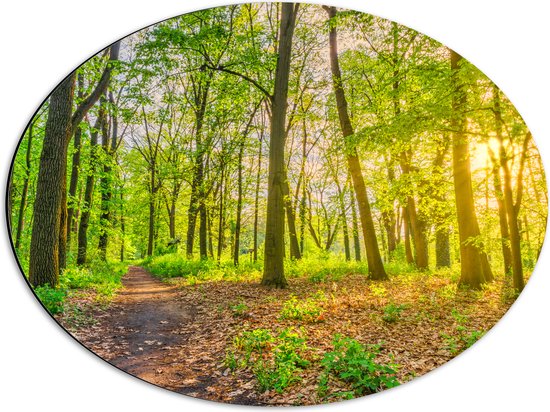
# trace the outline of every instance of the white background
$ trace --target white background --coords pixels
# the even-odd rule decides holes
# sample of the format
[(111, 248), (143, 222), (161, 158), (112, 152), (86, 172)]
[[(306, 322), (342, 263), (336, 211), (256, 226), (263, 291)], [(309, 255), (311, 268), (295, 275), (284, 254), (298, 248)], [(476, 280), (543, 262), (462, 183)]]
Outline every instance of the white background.
[[(0, 408), (6, 410), (74, 411), (121, 410), (148, 411), (161, 409), (170, 410), (245, 409), (238, 406), (230, 406), (195, 400), (160, 389), (134, 379), (110, 366), (85, 350), (57, 326), (38, 304), (20, 275), (12, 254), (5, 226), (5, 211), (2, 207), (2, 225), (0, 237), (0, 261), (4, 270), (0, 278)], [(88, 57), (118, 38), (159, 20), (198, 8), (230, 3), (210, 0), (185, 1), (103, 0), (86, 1), (56, 0), (8, 1), (0, 5), (0, 117), (0, 163), (1, 195), (5, 195), (8, 170), (18, 139), (36, 108), (62, 78)], [(525, 290), (511, 310), (495, 328), (473, 348), (441, 368), (404, 386), (362, 399), (324, 407), (350, 410), (431, 411), (495, 410), (502, 411), (550, 411), (548, 376), (550, 371), (549, 290), (550, 247), (546, 244), (536, 270)], [(431, 36), (456, 50), (475, 64), (499, 85), (514, 103), (527, 122), (541, 151), (546, 168), (550, 170), (549, 82), (550, 18), (545, 1), (439, 0), (349, 0), (332, 3), (337, 5), (370, 12), (398, 21)]]

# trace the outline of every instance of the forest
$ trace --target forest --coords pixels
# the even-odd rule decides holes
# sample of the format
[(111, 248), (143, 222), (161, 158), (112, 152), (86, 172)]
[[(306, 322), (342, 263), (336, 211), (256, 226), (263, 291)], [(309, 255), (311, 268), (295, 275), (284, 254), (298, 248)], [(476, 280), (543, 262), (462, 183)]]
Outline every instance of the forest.
[(517, 111), (498, 86), (455, 51), (414, 30), (376, 16), (333, 7), (293, 3), (251, 3), (197, 11), (155, 24), (120, 40), (93, 56), (61, 81), (31, 119), (13, 158), (7, 204), (11, 238), (21, 269), (43, 306), (79, 341), (113, 365), (151, 383), (190, 396), (231, 403), (261, 405), (309, 405), (359, 397), (395, 387), (440, 366), (474, 344), (503, 316), (526, 284), (538, 258), (545, 235), (548, 201), (543, 165), (532, 135)]

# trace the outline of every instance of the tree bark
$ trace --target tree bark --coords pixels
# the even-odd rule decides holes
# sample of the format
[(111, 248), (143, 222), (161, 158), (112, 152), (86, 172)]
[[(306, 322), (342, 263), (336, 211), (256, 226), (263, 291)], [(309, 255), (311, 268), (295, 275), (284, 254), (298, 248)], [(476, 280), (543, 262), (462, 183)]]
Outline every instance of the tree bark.
[(113, 66), (112, 61), (118, 59), (120, 42), (111, 45), (109, 61), (92, 93), (81, 102), (73, 113), (72, 109), (75, 83), (75, 71), (66, 77), (51, 94), (46, 129), (40, 162), (40, 168), (37, 183), (29, 265), (29, 279), (33, 286), (49, 285), (56, 286), (58, 281), (60, 268), (59, 263), (60, 242), (62, 247), (62, 261), (66, 242), (65, 233), (60, 236), (60, 231), (65, 229), (61, 227), (62, 213), (66, 213), (66, 201), (63, 205), (63, 195), (66, 200), (66, 174), (68, 146), (72, 135), (76, 127), (105, 90), (109, 82)]
[[(351, 147), (347, 147), (346, 155), (348, 166), (352, 179), (359, 206), (359, 212), (362, 225), (363, 233), (366, 249), (368, 265), (369, 277), (375, 280), (384, 280), (388, 278), (383, 265), (379, 250), (371, 211), (360, 163), (355, 146)], [(343, 89), (340, 69), (338, 60), (336, 27), (332, 25), (330, 30), (329, 37), (331, 69), (333, 78), (333, 85), (336, 97), (338, 113), (343, 136), (347, 146), (351, 146), (348, 138), (354, 134), (347, 108), (347, 103)], [(336, 7), (326, 7), (330, 20), (336, 16)]]
[[(412, 232), (412, 236), (414, 251), (415, 264), (418, 269), (423, 270), (428, 269), (428, 250), (425, 229), (426, 223), (418, 216), (415, 199), (410, 194), (407, 199), (407, 206), (406, 210), (408, 214), (408, 220), (410, 224), (410, 231)], [(400, 164), (403, 174), (407, 179), (411, 172), (410, 162), (411, 160), (411, 153), (402, 152), (400, 156)], [(410, 181), (409, 184), (413, 184)]]
[(93, 193), (94, 189), (96, 162), (97, 164), (97, 155), (98, 135), (99, 131), (103, 126), (105, 113), (103, 108), (100, 107), (97, 120), (93, 127), (91, 135), (90, 155), (89, 164), (86, 180), (84, 196), (82, 204), (82, 209), (80, 215), (80, 223), (78, 228), (77, 243), (77, 265), (84, 265), (87, 261), (87, 246), (88, 242), (87, 233), (91, 211)]
[(259, 202), (260, 180), (261, 176), (262, 154), (262, 148), (263, 144), (262, 139), (262, 134), (260, 134), (260, 145), (258, 155), (256, 182), (255, 192), (254, 211), (253, 237), (253, 261), (257, 263), (258, 253), (258, 241), (259, 207)]
[(301, 254), (298, 239), (296, 227), (296, 221), (295, 210), (292, 203), (290, 189), (286, 172), (285, 171), (284, 194), (284, 201), (289, 234), (290, 246), (290, 258), (293, 260), (297, 260), (301, 259)]
[[(518, 222), (518, 210), (514, 204), (514, 198), (512, 186), (512, 176), (504, 143), (504, 139), (502, 131), (503, 124), (500, 101), (500, 92), (495, 84), (493, 88), (495, 127), (497, 138), (499, 142), (500, 166), (503, 173), (503, 197), (509, 231), (512, 271), (514, 288), (519, 292), (523, 291), (524, 283), (521, 250), (521, 237)], [(522, 176), (518, 175), (518, 188), (520, 187)]]
[(402, 213), (404, 232), (404, 238), (405, 248), (406, 262), (409, 264), (415, 264), (411, 246), (410, 239), (410, 227), (411, 227), (407, 210), (407, 206), (402, 207)]
[(29, 267), (29, 280), (34, 287), (48, 284), (52, 287), (57, 286), (59, 275), (59, 238), (63, 188), (60, 183), (66, 171), (67, 148), (71, 135), (71, 118), (75, 78), (74, 71), (58, 85), (51, 95), (43, 145), (40, 161), (35, 200), (34, 205)]
[(455, 197), (456, 204), (460, 246), (461, 276), (458, 284), (479, 290), (480, 286), (493, 278), (487, 258), (480, 244), (480, 232), (475, 209), (472, 186), (469, 146), (468, 137), (465, 132), (466, 126), (466, 118), (464, 114), (466, 103), (466, 96), (460, 75), (460, 66), (462, 57), (451, 49), (451, 61), (453, 97), (452, 96), (453, 114), (451, 124), (453, 131), (452, 141), (453, 147), (453, 169)]
[(19, 210), (16, 233), (15, 248), (17, 250), (19, 250), (21, 246), (21, 238), (24, 224), (25, 216), (25, 211), (27, 203), (28, 188), (29, 186), (31, 167), (32, 166), (31, 159), (34, 121), (32, 121), (29, 126), (27, 145), (25, 160), (25, 175), (20, 201)]
[(493, 167), (492, 166), (493, 183), (498, 210), (499, 220), (499, 224), (501, 235), (501, 248), (503, 256), (504, 270), (505, 274), (512, 274), (512, 257), (510, 247), (509, 229), (502, 187), (500, 172), (500, 162), (496, 159), (496, 155), (490, 150), (490, 155)]
[[(74, 132), (72, 163), (68, 197), (66, 239), (67, 249), (70, 250), (72, 232), (75, 227), (76, 215), (76, 211), (79, 203), (76, 200), (76, 193), (78, 185), (78, 179), (80, 170), (81, 156), (81, 149), (82, 131), (79, 124), (75, 129)], [(79, 74), (77, 79), (78, 87), (77, 93), (80, 101), (83, 97), (84, 80), (82, 74)]]
[(356, 202), (353, 187), (350, 187), (352, 218), (352, 227), (354, 246), (355, 258), (356, 262), (361, 260), (361, 249), (359, 233), (357, 214)]
[(242, 171), (243, 167), (242, 162), (243, 158), (244, 144), (244, 137), (240, 143), (238, 158), (238, 176), (237, 187), (238, 191), (237, 204), (236, 216), (235, 233), (234, 248), (233, 253), (233, 261), (235, 266), (238, 266), (239, 263), (240, 247), (241, 219), (243, 198), (243, 180)]
[(284, 200), (285, 166), (284, 156), (285, 142), (285, 131), (289, 75), (293, 33), (299, 4), (283, 3), (279, 30), (278, 58), (275, 75), (274, 94), (272, 100), (272, 108), (270, 140), (267, 211), (266, 218), (266, 233), (264, 253), (264, 267), (262, 285), (283, 288), (288, 285), (284, 273)]

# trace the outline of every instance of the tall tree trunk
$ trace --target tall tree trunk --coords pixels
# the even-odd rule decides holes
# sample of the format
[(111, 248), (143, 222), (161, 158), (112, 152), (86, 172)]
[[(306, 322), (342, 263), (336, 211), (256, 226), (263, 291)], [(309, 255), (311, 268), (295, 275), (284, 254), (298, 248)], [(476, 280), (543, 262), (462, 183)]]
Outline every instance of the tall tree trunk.
[[(82, 130), (79, 124), (74, 131), (73, 150), (71, 172), (68, 197), (66, 237), (67, 250), (70, 250), (71, 246), (71, 237), (74, 227), (75, 229), (76, 213), (78, 203), (76, 200), (76, 193), (78, 185), (78, 179), (80, 170), (81, 156), (81, 150)], [(77, 78), (78, 88), (78, 92), (77, 92), (79, 100), (82, 100), (83, 96), (84, 82), (83, 75), (79, 74)]]
[(500, 163), (496, 158), (495, 154), (490, 150), (490, 155), (492, 162), (493, 186), (494, 184), (495, 197), (497, 201), (499, 220), (499, 224), (501, 235), (501, 248), (503, 256), (504, 270), (505, 274), (512, 274), (512, 258), (510, 246), (509, 230), (504, 199), (500, 174)]
[(199, 195), (200, 185), (202, 185), (203, 165), (203, 157), (201, 153), (198, 153), (195, 162), (195, 166), (196, 170), (193, 176), (193, 180), (191, 186), (191, 191), (190, 202), (188, 210), (188, 219), (186, 242), (186, 254), (188, 259), (193, 258), (193, 253), (195, 234), (196, 223), (199, 206)]
[(225, 204), (224, 206), (225, 194), (225, 165), (222, 164), (221, 168), (220, 187), (219, 195), (220, 197), (219, 207), (218, 226), (218, 234), (217, 257), (217, 261), (220, 262), (223, 249), (224, 239), (224, 210)]
[(152, 256), (154, 251), (155, 231), (155, 225), (156, 203), (157, 186), (156, 171), (156, 164), (153, 160), (150, 165), (150, 181), (149, 183), (150, 187), (149, 210), (148, 237), (147, 256)]
[(361, 260), (361, 249), (359, 233), (356, 204), (355, 195), (353, 188), (354, 187), (350, 187), (352, 218), (352, 229), (354, 245), (355, 258), (356, 262)]
[[(200, 212), (201, 206), (204, 205), (204, 190), (203, 186), (204, 176), (204, 143), (201, 135), (202, 133), (204, 119), (212, 75), (211, 71), (207, 76), (204, 85), (200, 80), (196, 80), (200, 83), (196, 86), (195, 103), (195, 130), (196, 152), (195, 164), (192, 184), (191, 187), (191, 194), (190, 203), (188, 211), (188, 220), (186, 244), (186, 254), (189, 259), (193, 257), (193, 251), (197, 216)], [(206, 253), (206, 238), (199, 233), (200, 238), (199, 240), (201, 252), (201, 259)], [(205, 223), (204, 218), (206, 210), (201, 213), (201, 223)], [(206, 232), (206, 226), (204, 229), (199, 232)], [(202, 66), (201, 71), (206, 70)]]
[[(329, 35), (331, 68), (333, 79), (333, 85), (336, 97), (338, 111), (342, 132), (347, 146), (346, 155), (348, 166), (352, 179), (359, 206), (359, 211), (365, 243), (368, 264), (369, 278), (376, 280), (384, 280), (388, 278), (383, 265), (379, 250), (371, 211), (360, 163), (355, 146), (349, 147), (350, 143), (348, 138), (354, 134), (347, 108), (347, 103), (343, 89), (340, 69), (338, 60), (336, 27), (332, 23)], [(336, 16), (336, 7), (326, 7), (330, 20)]]
[(60, 182), (61, 190), (61, 204), (59, 213), (60, 215), (59, 223), (58, 252), (58, 261), (60, 274), (66, 267), (66, 258), (67, 252), (66, 248), (67, 234), (67, 229), (68, 225), (67, 220), (67, 190), (66, 186), (67, 174), (66, 167)]
[(346, 261), (351, 261), (351, 256), (349, 234), (347, 221), (347, 217), (345, 203), (345, 194), (341, 187), (340, 183), (338, 179), (337, 171), (333, 171), (333, 177), (336, 183), (338, 198), (338, 203), (340, 210), (340, 218), (342, 222), (342, 231), (344, 243), (344, 247), (345, 257)]
[(32, 166), (31, 159), (32, 148), (33, 138), (33, 133), (34, 121), (29, 124), (27, 146), (25, 160), (25, 174), (21, 196), (17, 224), (15, 245), (15, 249), (19, 250), (21, 246), (21, 240), (25, 217), (25, 211), (27, 203), (28, 188), (29, 186), (31, 167)]
[(435, 238), (436, 258), (436, 268), (451, 267), (450, 248), (450, 242), (449, 227), (442, 227), (437, 229), (436, 230)]
[(440, 212), (437, 217), (435, 232), (436, 268), (451, 267), (450, 244), (450, 230), (448, 221), (450, 214), (445, 205), (445, 195), (437, 189), (440, 185), (444, 185), (447, 178), (442, 172), (446, 156), (450, 146), (447, 137), (443, 137), (443, 142), (439, 147), (433, 164), (434, 170), (432, 174), (435, 181), (435, 193), (434, 197), (437, 202), (443, 205)]
[[(427, 241), (425, 231), (425, 222), (418, 216), (415, 199), (412, 195), (409, 195), (407, 199), (407, 207), (408, 219), (410, 223), (410, 230), (412, 233), (413, 244), (415, 253), (414, 255), (416, 268), (423, 270), (428, 269), (428, 252)], [(411, 153), (402, 152), (400, 156), (400, 163), (403, 174), (407, 179), (410, 175), (411, 171), (410, 163), (411, 159)], [(410, 180), (408, 184), (412, 184)]]
[(272, 99), (272, 107), (270, 139), (267, 210), (266, 217), (266, 226), (264, 256), (264, 267), (262, 285), (284, 288), (288, 285), (284, 273), (284, 200), (285, 166), (284, 156), (285, 142), (285, 131), (289, 75), (293, 33), (299, 4), (283, 3), (279, 30), (278, 58), (275, 76), (274, 93)]
[(233, 254), (233, 261), (235, 266), (238, 266), (239, 262), (240, 246), (241, 218), (242, 211), (242, 207), (243, 199), (242, 201), (243, 191), (243, 180), (242, 171), (243, 165), (242, 165), (244, 146), (244, 137), (240, 144), (238, 158), (238, 176), (237, 187), (238, 191), (236, 216), (235, 233), (234, 247)]
[[(101, 201), (100, 226), (99, 240), (98, 244), (99, 256), (101, 260), (105, 261), (107, 252), (108, 240), (108, 234), (111, 218), (110, 207), (112, 196), (112, 165), (111, 167), (112, 155), (111, 149), (109, 146), (110, 141), (108, 136), (109, 130), (106, 128), (105, 132), (102, 136), (103, 165), (103, 169), (100, 180)], [(113, 135), (112, 139), (116, 139), (116, 134)]]
[(214, 257), (213, 247), (212, 222), (212, 215), (211, 211), (207, 208), (207, 218), (208, 230), (207, 228), (208, 236), (208, 254), (211, 259), (215, 258)]
[(258, 236), (259, 202), (260, 180), (261, 176), (262, 154), (262, 148), (263, 144), (262, 139), (262, 134), (260, 134), (260, 145), (258, 155), (256, 182), (255, 192), (254, 211), (253, 237), (253, 261), (257, 263), (258, 253)]
[(59, 84), (51, 94), (44, 139), (40, 162), (34, 206), (29, 266), (29, 281), (34, 287), (48, 284), (53, 287), (57, 286), (59, 275), (59, 257), (58, 252), (59, 244), (60, 216), (62, 204), (63, 188), (60, 183), (66, 171), (67, 148), (71, 135), (71, 119), (75, 78), (73, 72)]
[(451, 124), (453, 131), (452, 141), (453, 147), (453, 170), (455, 197), (456, 204), (460, 246), (461, 276), (459, 284), (478, 289), (483, 284), (492, 279), (492, 275), (486, 254), (483, 251), (479, 244), (480, 238), (480, 232), (475, 209), (472, 186), (469, 145), (468, 137), (465, 132), (466, 126), (466, 118), (464, 114), (466, 103), (466, 93), (460, 77), (460, 68), (462, 57), (451, 49), (451, 61), (453, 97), (453, 116), (451, 120)]
[(124, 200), (123, 191), (121, 187), (120, 194), (120, 224), (121, 234), (120, 255), (120, 261), (123, 262), (125, 258), (125, 221)]
[[(512, 176), (504, 143), (504, 139), (502, 131), (503, 124), (500, 101), (500, 92), (495, 84), (493, 87), (494, 101), (494, 110), (496, 135), (499, 141), (500, 165), (503, 172), (503, 198), (508, 223), (512, 264), (513, 283), (515, 288), (519, 293), (524, 289), (524, 283), (521, 250), (521, 239), (518, 221), (518, 211), (514, 203), (514, 198), (512, 186)], [(522, 176), (518, 176), (518, 188), (521, 183)]]
[(63, 203), (63, 197), (66, 187), (67, 152), (70, 139), (75, 129), (87, 112), (95, 103), (104, 92), (109, 82), (112, 69), (112, 61), (118, 59), (120, 42), (111, 45), (109, 61), (92, 93), (81, 102), (73, 113), (72, 107), (73, 103), (75, 80), (74, 71), (62, 81), (51, 94), (49, 111), (42, 151), (35, 198), (33, 227), (31, 239), (31, 250), (29, 262), (29, 280), (34, 287), (48, 284), (56, 287), (59, 277), (59, 245), (65, 248), (64, 236), (60, 236), (62, 207), (66, 207)]
[(295, 210), (291, 198), (291, 196), (287, 173), (285, 171), (284, 194), (284, 201), (287, 220), (290, 244), (290, 258), (293, 260), (297, 260), (301, 259), (301, 254), (298, 239), (296, 228), (296, 223)]
[(199, 208), (199, 218), (200, 222), (199, 235), (199, 251), (201, 260), (205, 260), (208, 258), (207, 239), (207, 209), (204, 197), (201, 201), (201, 204)]
[(87, 233), (91, 211), (93, 193), (94, 189), (95, 176), (95, 172), (97, 160), (98, 131), (102, 128), (105, 121), (104, 116), (104, 109), (100, 108), (97, 120), (92, 131), (91, 136), (90, 154), (88, 170), (86, 180), (84, 195), (80, 217), (80, 223), (78, 228), (77, 243), (77, 265), (84, 265), (87, 261), (87, 246), (88, 240)]
[(407, 206), (402, 207), (402, 213), (404, 232), (404, 238), (405, 248), (406, 262), (409, 264), (415, 264), (411, 246), (410, 235), (410, 229), (411, 225), (409, 220), (409, 216), (407, 210)]

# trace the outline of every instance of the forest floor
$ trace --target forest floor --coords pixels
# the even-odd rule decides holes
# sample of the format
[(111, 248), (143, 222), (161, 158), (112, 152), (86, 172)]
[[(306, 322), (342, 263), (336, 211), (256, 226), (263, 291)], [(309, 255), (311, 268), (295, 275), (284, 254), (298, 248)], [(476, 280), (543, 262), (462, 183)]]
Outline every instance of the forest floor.
[[(84, 345), (116, 367), (148, 382), (179, 393), (203, 399), (249, 405), (305, 405), (338, 400), (338, 397), (320, 397), (318, 390), (319, 378), (323, 371), (320, 359), (334, 348), (333, 339), (336, 334), (344, 334), (364, 344), (381, 344), (380, 361), (398, 364), (397, 378), (402, 383), (426, 373), (443, 364), (471, 345), (503, 316), (513, 299), (505, 299), (504, 281), (496, 282), (481, 291), (460, 291), (447, 276), (418, 273), (394, 277), (388, 282), (371, 282), (363, 275), (350, 274), (336, 281), (314, 283), (304, 278), (289, 279), (289, 288), (282, 290), (269, 290), (254, 282), (207, 282), (189, 285), (182, 277), (162, 282), (140, 267), (131, 266), (123, 279), (123, 287), (109, 305), (94, 304), (93, 294), (79, 293), (70, 298), (72, 309), (57, 318)], [(277, 334), (286, 328), (293, 328), (306, 338), (308, 366), (298, 370), (298, 380), (282, 391), (259, 389), (254, 367), (241, 367), (231, 371), (227, 364), (227, 355), (243, 332), (261, 328)], [(281, 311), (290, 300), (296, 309), (305, 310), (303, 317), (281, 316)], [(330, 393), (336, 393), (350, 388), (347, 383), (332, 379)]]

